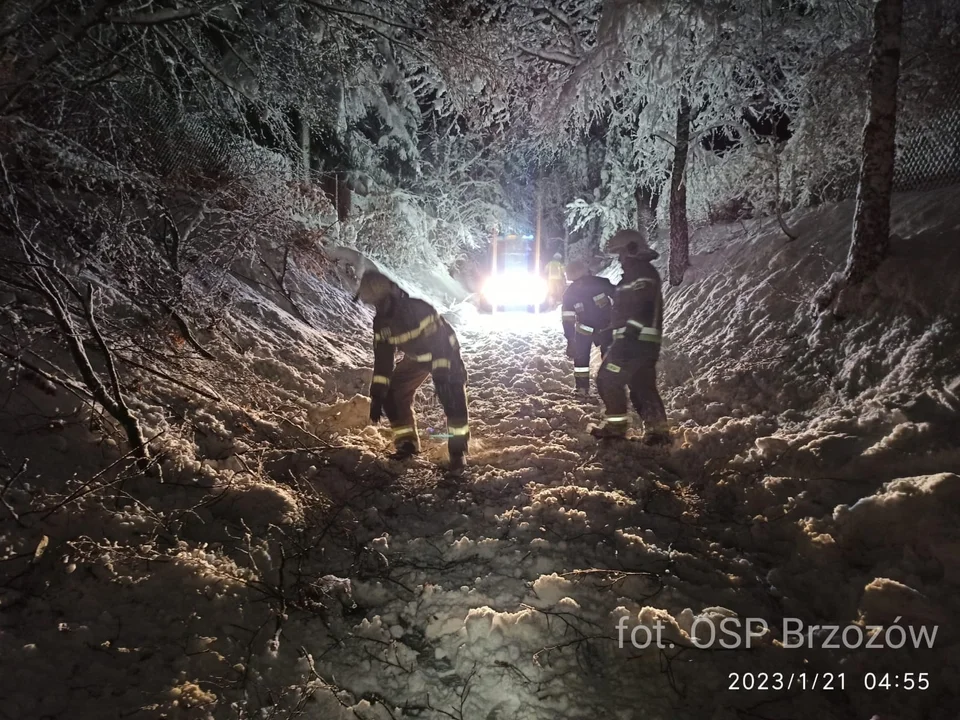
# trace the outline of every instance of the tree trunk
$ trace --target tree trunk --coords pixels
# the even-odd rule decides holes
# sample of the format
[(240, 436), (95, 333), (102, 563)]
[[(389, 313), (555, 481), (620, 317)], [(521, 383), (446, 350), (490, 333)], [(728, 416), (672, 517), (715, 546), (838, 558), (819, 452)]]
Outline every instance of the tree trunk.
[(681, 96), (677, 117), (676, 142), (670, 184), (670, 232), (669, 281), (671, 285), (678, 285), (682, 282), (685, 271), (689, 266), (689, 237), (687, 213), (685, 172), (689, 146), (691, 110), (687, 97)]
[(637, 186), (635, 189), (635, 199), (637, 207), (637, 229), (651, 237), (656, 227), (656, 208), (659, 201), (659, 192), (648, 186)]
[(852, 238), (843, 279), (847, 286), (859, 284), (874, 272), (889, 252), (890, 207), (894, 171), (898, 83), (901, 39), (902, 0), (877, 0), (874, 11), (871, 57), (868, 79), (870, 93), (867, 118), (862, 135), (862, 156)]
[(310, 185), (311, 179), (311, 131), (310, 122), (302, 108), (298, 112), (300, 137), (301, 168), (303, 181), (306, 185)]

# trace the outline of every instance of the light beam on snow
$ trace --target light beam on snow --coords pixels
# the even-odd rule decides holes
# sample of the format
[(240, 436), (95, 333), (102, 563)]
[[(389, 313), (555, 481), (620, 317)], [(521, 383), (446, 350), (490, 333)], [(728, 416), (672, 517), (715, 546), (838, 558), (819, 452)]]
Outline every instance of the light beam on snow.
[(497, 332), (504, 331), (512, 333), (528, 333), (545, 328), (553, 327), (561, 334), (561, 321), (559, 310), (537, 313), (525, 311), (504, 312), (500, 311), (490, 314), (478, 314), (470, 320), (471, 329), (483, 332)]

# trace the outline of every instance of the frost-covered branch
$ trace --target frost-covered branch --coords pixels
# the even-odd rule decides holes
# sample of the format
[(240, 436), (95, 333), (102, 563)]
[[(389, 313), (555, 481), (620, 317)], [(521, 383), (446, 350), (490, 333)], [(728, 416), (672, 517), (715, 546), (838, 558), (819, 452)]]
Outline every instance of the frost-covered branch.
[(558, 50), (538, 49), (526, 47), (521, 47), (520, 51), (525, 54), (550, 62), (570, 67), (575, 67), (580, 60), (576, 57)]

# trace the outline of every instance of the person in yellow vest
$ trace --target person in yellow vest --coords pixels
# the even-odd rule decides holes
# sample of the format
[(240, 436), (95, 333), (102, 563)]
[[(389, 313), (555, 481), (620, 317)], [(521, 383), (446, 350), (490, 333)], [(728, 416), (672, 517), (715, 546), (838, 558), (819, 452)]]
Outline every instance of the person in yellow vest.
[(547, 304), (552, 307), (557, 305), (562, 302), (562, 298), (566, 290), (567, 285), (565, 271), (562, 254), (558, 252), (553, 256), (553, 260), (546, 265), (546, 273), (548, 290), (547, 297)]
[[(432, 375), (435, 390), (447, 419), (448, 447), (450, 459), (449, 474), (463, 475), (470, 436), (465, 388), (467, 376), (456, 334), (450, 325), (425, 301), (411, 297), (391, 280), (379, 272), (368, 271), (363, 274), (355, 299), (374, 306), (374, 371), (370, 390), (371, 404), (370, 420), (376, 424), (384, 413), (391, 424), (396, 451), (391, 458), (403, 460), (419, 453), (420, 446), (413, 406), (415, 394), (427, 377)], [(403, 351), (403, 358), (395, 364), (396, 350)]]

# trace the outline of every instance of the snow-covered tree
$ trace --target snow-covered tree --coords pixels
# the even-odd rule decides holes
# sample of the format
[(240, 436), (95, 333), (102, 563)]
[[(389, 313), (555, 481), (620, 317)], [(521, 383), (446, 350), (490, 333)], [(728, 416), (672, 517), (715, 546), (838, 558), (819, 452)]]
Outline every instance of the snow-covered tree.
[(863, 132), (861, 165), (853, 229), (853, 235), (845, 272), (845, 281), (851, 284), (862, 282), (882, 261), (888, 253), (891, 191), (893, 184), (896, 130), (897, 95), (901, 46), (902, 0), (877, 0), (874, 10), (870, 68), (869, 73), (869, 109)]

